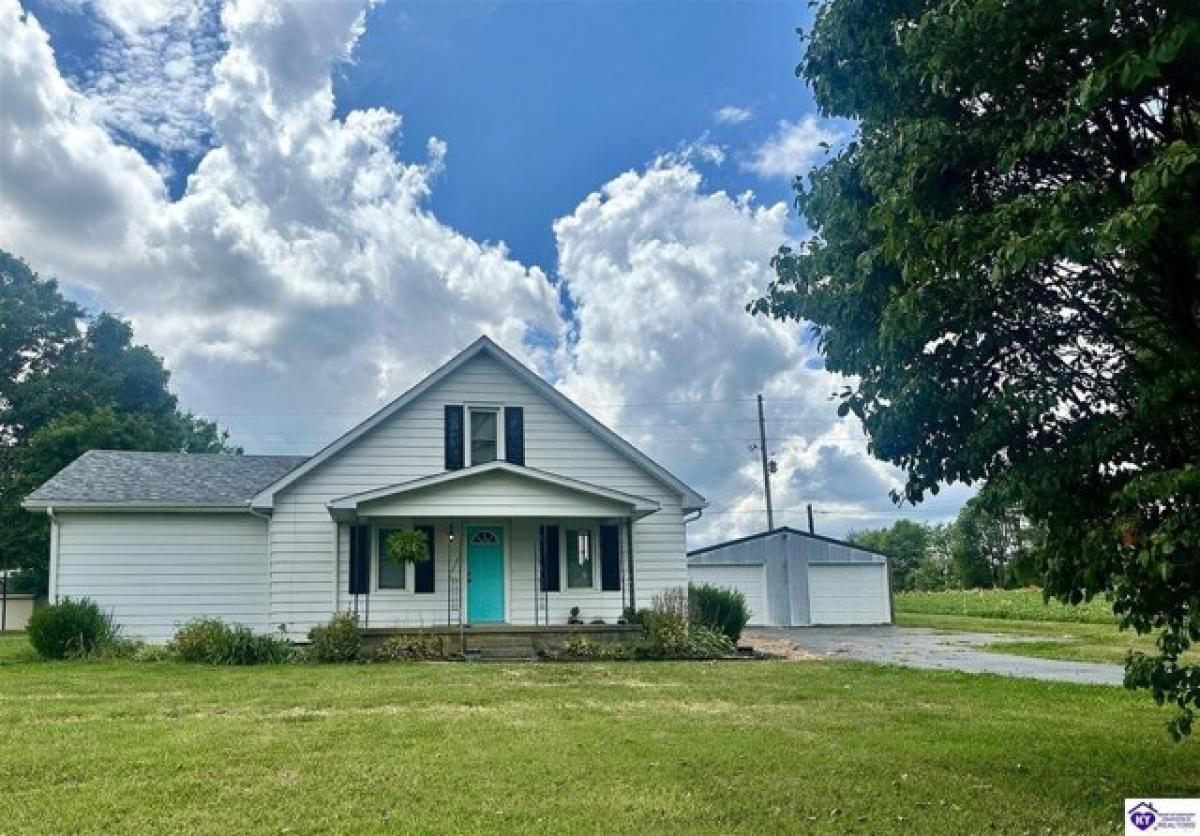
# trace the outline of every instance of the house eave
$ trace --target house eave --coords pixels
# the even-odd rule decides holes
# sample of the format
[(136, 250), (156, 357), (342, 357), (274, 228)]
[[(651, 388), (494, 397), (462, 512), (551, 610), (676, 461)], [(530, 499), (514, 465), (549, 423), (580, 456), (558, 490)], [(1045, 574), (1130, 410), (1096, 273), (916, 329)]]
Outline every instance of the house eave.
[(632, 517), (640, 518), (661, 510), (661, 504), (654, 500), (622, 492), (541, 470), (497, 461), (475, 467), (445, 472), (367, 491), (336, 498), (327, 503), (328, 510), (335, 519), (352, 519), (362, 504), (482, 476), (491, 473), (507, 473), (567, 490), (592, 496), (627, 507)]
[(36, 512), (41, 511), (49, 513), (98, 511), (107, 512), (152, 512), (175, 513), (250, 513), (250, 508), (246, 503), (231, 504), (128, 501), (33, 500), (28, 499), (20, 503), (25, 510)]

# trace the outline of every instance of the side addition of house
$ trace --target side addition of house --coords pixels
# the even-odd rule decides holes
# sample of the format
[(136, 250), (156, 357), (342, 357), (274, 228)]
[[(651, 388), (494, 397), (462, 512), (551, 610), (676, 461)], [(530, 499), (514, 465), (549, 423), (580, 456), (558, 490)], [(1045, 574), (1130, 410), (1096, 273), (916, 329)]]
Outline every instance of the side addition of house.
[[(337, 611), (355, 611), (364, 627), (403, 627), (454, 624), (564, 624), (576, 606), (582, 619), (615, 622), (627, 606), (646, 605), (657, 592), (687, 585), (685, 518), (706, 504), (696, 492), (607, 428), (490, 340), (483, 337), (402, 396), (310, 458), (93, 451), (80, 457), (29, 496), (24, 506), (51, 516), (50, 599), (89, 597), (111, 612), (129, 636), (165, 640), (192, 617), (215, 616), (265, 632), (281, 626), (296, 639)], [(422, 537), (431, 560), (398, 561), (389, 555), (388, 543), (406, 529)]]

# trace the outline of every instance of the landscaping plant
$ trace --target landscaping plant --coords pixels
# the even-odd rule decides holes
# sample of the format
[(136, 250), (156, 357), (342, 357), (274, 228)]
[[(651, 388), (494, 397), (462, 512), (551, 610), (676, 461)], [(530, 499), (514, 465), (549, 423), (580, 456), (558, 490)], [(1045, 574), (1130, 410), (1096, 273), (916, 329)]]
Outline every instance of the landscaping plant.
[(362, 639), (356, 616), (346, 612), (340, 612), (335, 614), (327, 624), (314, 627), (310, 630), (308, 635), (310, 642), (306, 655), (311, 661), (330, 663), (341, 663), (357, 661), (362, 656)]
[(702, 626), (723, 634), (732, 642), (737, 643), (750, 615), (744, 593), (740, 591), (707, 584), (690, 584), (688, 590), (689, 612), (689, 622), (693, 627)]
[(370, 660), (378, 662), (439, 660), (447, 658), (442, 637), (430, 634), (413, 634), (390, 637), (377, 645), (370, 654)]
[(291, 643), (283, 636), (256, 634), (247, 627), (240, 625), (230, 625), (217, 618), (203, 618), (190, 621), (179, 629), (168, 647), (171, 655), (182, 661), (214, 665), (248, 665), (280, 663), (287, 662), (291, 655)]
[(96, 653), (117, 640), (118, 629), (113, 623), (110, 615), (101, 610), (96, 603), (88, 599), (72, 599), (68, 597), (57, 604), (46, 606), (34, 611), (26, 627), (30, 642), (40, 657), (50, 659), (82, 658)]

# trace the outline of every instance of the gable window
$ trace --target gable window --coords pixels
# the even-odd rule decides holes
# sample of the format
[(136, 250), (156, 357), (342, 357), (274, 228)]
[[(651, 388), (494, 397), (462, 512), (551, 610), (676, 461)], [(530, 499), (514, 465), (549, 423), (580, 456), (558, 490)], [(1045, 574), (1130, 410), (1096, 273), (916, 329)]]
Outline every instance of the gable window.
[(407, 565), (388, 559), (387, 552), (388, 542), (395, 529), (383, 529), (378, 532), (377, 543), (377, 588), (381, 590), (394, 589), (404, 590), (406, 586)]
[(499, 410), (495, 408), (470, 408), (468, 425), (470, 442), (469, 447), (470, 456), (469, 467), (497, 460), (499, 456)]
[(594, 574), (591, 531), (586, 530), (567, 530), (566, 535), (567, 588), (592, 588)]

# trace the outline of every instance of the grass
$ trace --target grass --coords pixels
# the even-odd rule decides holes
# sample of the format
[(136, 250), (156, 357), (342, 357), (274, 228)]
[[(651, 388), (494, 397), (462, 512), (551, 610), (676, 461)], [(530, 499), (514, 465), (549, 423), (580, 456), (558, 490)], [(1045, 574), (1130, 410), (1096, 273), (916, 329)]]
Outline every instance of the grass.
[[(1044, 602), (1038, 589), (984, 590), (906, 593), (895, 596), (897, 625), (927, 627), (945, 631), (989, 633), (1028, 637), (1021, 641), (1006, 641), (980, 647), (995, 652), (1062, 660), (1123, 664), (1129, 650), (1156, 653), (1154, 636), (1120, 630), (1107, 602), (1097, 599), (1076, 608), (1054, 602)], [(1185, 661), (1200, 663), (1200, 650), (1194, 649), (1184, 655)]]
[(833, 662), (506, 664), (418, 664), (212, 668), (168, 662), (34, 662), (21, 636), (0, 637), (0, 786), (4, 787), (6, 833), (54, 830), (73, 832), (579, 832), (1022, 832), (1088, 833), (1118, 830), (1124, 797), (1200, 795), (1200, 739), (1171, 745), (1163, 729), (1170, 712), (1126, 690)]
[(897, 595), (895, 599), (897, 613), (913, 614), (970, 616), (982, 618), (1027, 621), (1084, 623), (1115, 625), (1116, 619), (1108, 601), (1098, 598), (1076, 606), (1062, 604), (1056, 601), (1046, 602), (1039, 588), (1009, 589), (952, 590), (933, 592), (908, 592)]

